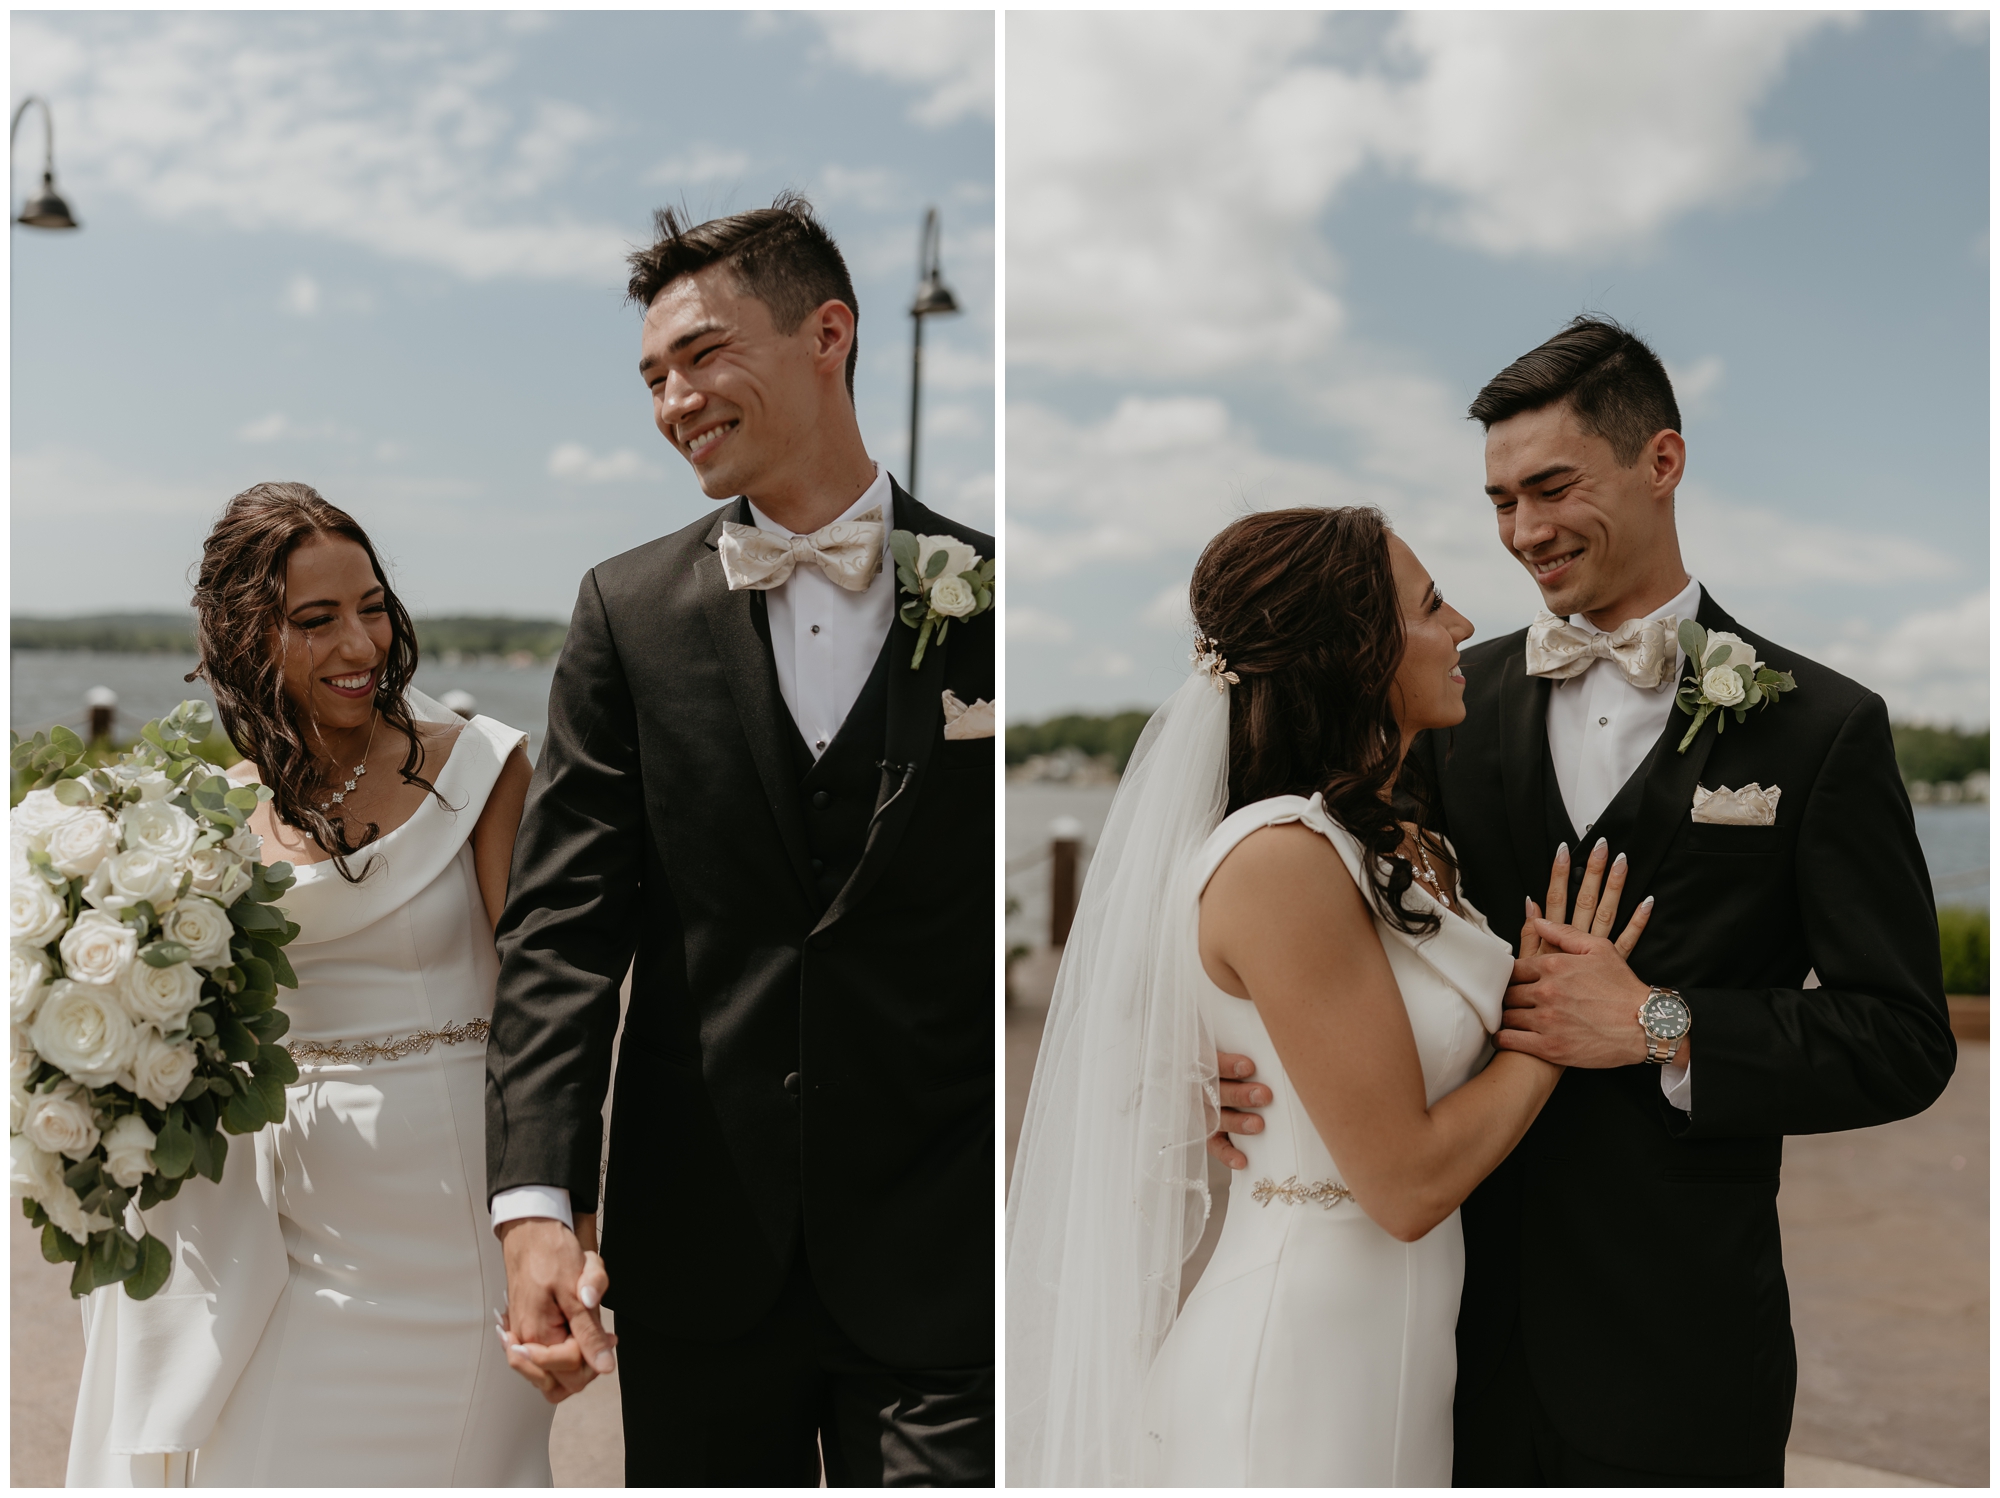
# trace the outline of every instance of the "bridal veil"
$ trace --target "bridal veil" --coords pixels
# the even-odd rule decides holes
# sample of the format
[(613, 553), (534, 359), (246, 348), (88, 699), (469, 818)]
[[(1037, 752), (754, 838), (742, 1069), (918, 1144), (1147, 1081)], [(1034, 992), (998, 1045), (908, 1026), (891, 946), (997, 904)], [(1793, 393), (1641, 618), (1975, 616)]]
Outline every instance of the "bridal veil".
[(1007, 1476), (1010, 1486), (1125, 1486), (1141, 1481), (1142, 1398), (1148, 1370), (1178, 1311), (1183, 1263), (1197, 1245), (1208, 1213), (1204, 1141), (1216, 1125), (1214, 1046), (1199, 1012), (1196, 855), (1226, 813), (1230, 697), (1217, 679), (1198, 669), (1149, 721), (1118, 788), (1087, 877), (1051, 1000), (1014, 1166), (1006, 1214)]

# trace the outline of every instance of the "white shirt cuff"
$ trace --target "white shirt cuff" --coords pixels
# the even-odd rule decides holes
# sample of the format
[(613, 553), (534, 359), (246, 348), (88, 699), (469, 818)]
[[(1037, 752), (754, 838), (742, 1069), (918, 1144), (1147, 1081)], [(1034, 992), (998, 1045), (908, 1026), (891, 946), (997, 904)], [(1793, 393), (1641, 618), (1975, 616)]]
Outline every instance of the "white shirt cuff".
[(1660, 1082), (1663, 1094), (1671, 1105), (1685, 1113), (1691, 1113), (1691, 1058), (1685, 1062), (1665, 1064), (1660, 1067)]
[(490, 1208), (493, 1226), (496, 1231), (505, 1222), (521, 1218), (537, 1217), (556, 1219), (573, 1230), (574, 1224), (570, 1194), (566, 1188), (544, 1185), (525, 1185), (501, 1191), (492, 1198)]

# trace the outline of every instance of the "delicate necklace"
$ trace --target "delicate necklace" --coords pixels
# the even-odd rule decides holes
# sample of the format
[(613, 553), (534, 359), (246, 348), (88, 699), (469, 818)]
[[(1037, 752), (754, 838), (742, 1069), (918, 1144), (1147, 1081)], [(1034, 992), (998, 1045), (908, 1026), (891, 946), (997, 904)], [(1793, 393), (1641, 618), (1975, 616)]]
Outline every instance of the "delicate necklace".
[(1424, 879), (1433, 894), (1444, 907), (1451, 908), (1451, 899), (1443, 890), (1440, 880), (1430, 860), (1420, 834), (1413, 834), (1413, 841), (1422, 866)]
[(360, 777), (365, 776), (367, 755), (372, 751), (372, 744), (380, 719), (379, 709), (371, 722), (370, 734), (360, 762), (355, 765), (351, 776), (340, 790), (333, 793), (329, 801), (321, 804), (319, 809), (324, 816), (334, 805), (342, 803), (346, 795), (356, 789)]

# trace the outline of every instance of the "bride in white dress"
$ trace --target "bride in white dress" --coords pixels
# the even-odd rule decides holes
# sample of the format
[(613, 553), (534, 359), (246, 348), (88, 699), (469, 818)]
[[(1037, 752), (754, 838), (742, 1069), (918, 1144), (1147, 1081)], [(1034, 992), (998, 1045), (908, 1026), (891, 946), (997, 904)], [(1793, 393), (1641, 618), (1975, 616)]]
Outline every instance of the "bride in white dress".
[[(1010, 1485), (1448, 1486), (1451, 1478), (1454, 1335), (1465, 1263), (1456, 1207), (1517, 1143), (1553, 1089), (1557, 1067), (1491, 1046), (1514, 956), (1458, 891), (1448, 844), (1421, 829), (1422, 802), (1390, 801), (1414, 734), (1463, 719), (1458, 647), (1472, 632), (1374, 510), (1275, 511), (1243, 518), (1209, 543), (1191, 585), (1199, 667), (1149, 724), (1114, 801), (1057, 979), (1010, 1186), (1007, 1226)], [(1221, 1236), (1183, 1308), (1181, 1271), (1207, 1216), (1203, 1142), (1213, 1128), (1216, 1049), (1277, 1059), (1264, 1132), (1237, 1139), (1250, 1167), (1234, 1173)], [(1614, 919), (1622, 864), (1598, 898), (1595, 859), (1575, 919), (1601, 935)], [(1552, 880), (1551, 919), (1561, 921), (1567, 859)]]
[[(87, 1353), (70, 1453), (68, 1485), (331, 1486), (548, 1485), (551, 1406), (510, 1366), (493, 1321), (506, 1299), (504, 1264), (488, 1217), (484, 1177), (484, 1038), (498, 969), (492, 937), (528, 776), (524, 734), (482, 716), (466, 722), (406, 686), (415, 661), (410, 628), (358, 526), (308, 488), (265, 484), (235, 498), (209, 538), (197, 594), (204, 664), (227, 730), (249, 757), (231, 777), (261, 778), (280, 793), (253, 818), (266, 857), (292, 861), (298, 882), (281, 902), (302, 933), (286, 950), (300, 983), (280, 996), (299, 1073), (284, 1121), (233, 1144), (220, 1185), (196, 1178), (146, 1214), (152, 1230), (177, 1248), (173, 1277), (153, 1299), (134, 1303), (113, 1285), (85, 1302)], [(290, 712), (268, 710), (280, 687)]]

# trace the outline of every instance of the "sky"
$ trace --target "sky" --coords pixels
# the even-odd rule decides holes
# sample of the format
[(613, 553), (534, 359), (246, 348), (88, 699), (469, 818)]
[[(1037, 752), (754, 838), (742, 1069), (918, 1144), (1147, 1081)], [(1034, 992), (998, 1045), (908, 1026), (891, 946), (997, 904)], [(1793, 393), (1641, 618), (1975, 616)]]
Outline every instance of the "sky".
[(1983, 726), (1988, 720), (1988, 33), (1985, 13), (1489, 13), (1010, 14), (1007, 37), (1007, 720), (1159, 703), (1189, 669), (1185, 582), (1206, 538), (1245, 510), (1294, 504), (1377, 503), (1485, 639), (1531, 620), (1540, 595), (1499, 542), (1483, 484), (1483, 435), (1464, 410), (1483, 382), (1582, 311), (1612, 315), (1648, 339), (1674, 375), (1690, 457), (1676, 512), (1688, 567), (1745, 626), (1868, 683), (1900, 718)]
[[(639, 312), (623, 303), (626, 253), (651, 241), (651, 211), (671, 202), (705, 217), (766, 205), (786, 187), (807, 193), (846, 254), (860, 303), (857, 409), (871, 455), (907, 477), (911, 298), (924, 208), (940, 209), (944, 276), (965, 311), (927, 320), (920, 498), (963, 523), (994, 528), (994, 19), (977, 13), (13, 13), (12, 96), (46, 94), (54, 109), (57, 181), (84, 227), (75, 234), (12, 230), (12, 611), (68, 614), (184, 607), (204, 532), (231, 495), (262, 479), (304, 480), (368, 529), (411, 611), (567, 618), (585, 569), (713, 509), (658, 431), (638, 372)], [(15, 201), (38, 181), (42, 128), (31, 113), (16, 148)]]

